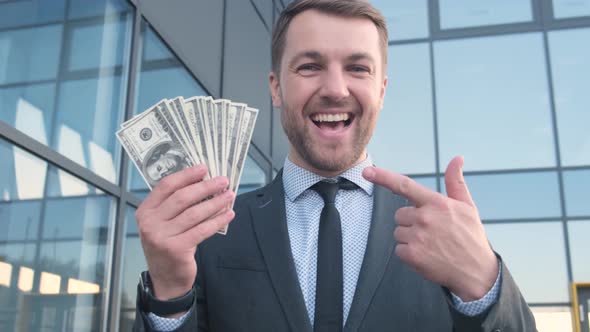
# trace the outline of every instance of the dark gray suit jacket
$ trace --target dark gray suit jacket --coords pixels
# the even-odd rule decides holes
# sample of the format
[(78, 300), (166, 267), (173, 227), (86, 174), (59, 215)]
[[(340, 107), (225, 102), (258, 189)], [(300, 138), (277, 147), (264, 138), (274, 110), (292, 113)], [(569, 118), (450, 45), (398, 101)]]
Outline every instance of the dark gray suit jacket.
[[(226, 236), (216, 235), (199, 245), (196, 256), (198, 267), (196, 303), (180, 331), (276, 331), (311, 332), (312, 328), (307, 313), (291, 253), (287, 228), (282, 177), (280, 172), (276, 179), (265, 187), (238, 197), (235, 206), (236, 216)], [(379, 186), (375, 186), (373, 215), (366, 251), (353, 300), (344, 331), (476, 332), (480, 331), (527, 332), (536, 330), (533, 316), (506, 267), (502, 262), (503, 278), (499, 301), (489, 310), (475, 317), (467, 317), (454, 309), (447, 290), (424, 279), (395, 256), (393, 232), (395, 225), (393, 217), (396, 210), (407, 204), (407, 200)], [(152, 331), (144, 313), (137, 311), (134, 331)]]

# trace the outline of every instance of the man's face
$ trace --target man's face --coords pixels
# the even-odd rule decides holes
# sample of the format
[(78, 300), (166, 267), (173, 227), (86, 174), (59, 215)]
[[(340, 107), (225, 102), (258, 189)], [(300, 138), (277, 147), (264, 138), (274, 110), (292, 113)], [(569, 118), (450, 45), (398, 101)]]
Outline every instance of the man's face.
[(322, 175), (329, 176), (337, 175), (365, 158), (367, 144), (373, 132), (382, 103), (386, 84), (378, 32), (372, 21), (360, 18), (348, 18), (329, 15), (313, 10), (308, 10), (294, 17), (287, 31), (285, 47), (280, 65), (280, 77), (275, 73), (270, 73), (270, 85), (274, 106), (282, 109), (282, 124), (290, 142), (290, 158), (294, 163)]
[(178, 161), (174, 155), (166, 154), (162, 154), (159, 159), (152, 164), (146, 167), (146, 170), (150, 178), (156, 181), (158, 181), (165, 176), (175, 172), (180, 165)]

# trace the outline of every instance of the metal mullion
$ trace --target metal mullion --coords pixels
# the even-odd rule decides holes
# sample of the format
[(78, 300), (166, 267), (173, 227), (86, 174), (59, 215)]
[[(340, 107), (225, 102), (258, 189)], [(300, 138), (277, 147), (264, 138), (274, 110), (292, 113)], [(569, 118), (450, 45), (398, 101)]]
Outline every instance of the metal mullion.
[[(111, 262), (110, 280), (109, 294), (104, 317), (103, 331), (119, 331), (122, 275), (123, 250), (124, 246), (126, 227), (126, 213), (128, 202), (137, 207), (141, 201), (127, 191), (129, 172), (129, 165), (130, 161), (127, 154), (121, 152), (122, 147), (118, 147), (121, 153), (119, 185), (122, 189), (122, 194), (119, 198), (118, 202), (116, 220), (112, 244), (112, 249), (110, 258)], [(141, 30), (142, 18), (139, 8), (135, 8), (133, 26), (131, 36), (131, 48), (129, 54), (129, 58), (127, 74), (126, 104), (124, 119), (130, 119), (133, 115), (137, 82), (137, 75), (141, 62), (143, 35)]]
[(569, 310), (571, 307), (571, 302), (546, 302), (544, 303), (528, 303), (529, 307), (568, 307)]
[(253, 7), (260, 20), (261, 20), (267, 31), (268, 33), (269, 31), (270, 34), (271, 30), (265, 19), (257, 6), (254, 2), (253, 0), (249, 0), (250, 3)]
[(222, 9), (222, 33), (221, 31), (222, 36), (221, 49), (220, 70), (219, 93), (221, 97), (224, 97), (224, 86), (225, 64), (225, 46), (226, 40), (227, 8), (227, 0), (223, 0)]
[(561, 154), (559, 140), (559, 133), (557, 123), (557, 113), (555, 101), (554, 85), (553, 81), (551, 60), (549, 47), (548, 32), (544, 26), (543, 33), (543, 43), (545, 59), (547, 80), (547, 87), (549, 91), (549, 97), (551, 113), (551, 119), (553, 130), (554, 142), (554, 148), (558, 179), (558, 180), (561, 214), (561, 218), (566, 258), (566, 262), (568, 278), (568, 282), (573, 281), (573, 275), (571, 261), (571, 256), (569, 242), (569, 237), (567, 227), (567, 218), (565, 197), (565, 193), (561, 158)]
[(11, 83), (1, 84), (0, 85), (0, 89), (6, 89), (24, 87), (28, 87), (32, 85), (36, 85), (45, 84), (55, 83), (55, 79), (51, 78), (52, 79), (43, 79), (31, 81), (20, 81)]
[[(50, 168), (47, 167), (44, 180), (43, 194), (39, 210), (39, 224), (36, 236), (36, 245), (34, 249), (35, 252), (33, 260), (33, 266), (37, 269), (39, 265), (41, 252), (41, 247), (43, 243), (43, 235), (45, 223), (45, 213), (47, 205), (46, 198), (49, 194), (49, 190), (50, 184), (49, 179), (51, 175)], [(49, 124), (50, 129), (48, 139), (48, 146), (52, 146), (53, 141), (55, 137), (53, 134), (59, 97), (60, 80), (62, 71), (62, 66), (66, 63), (63, 58), (64, 53), (66, 50), (65, 46), (66, 44), (65, 38), (67, 29), (67, 20), (64, 19), (61, 32), (61, 47), (59, 52), (58, 69), (54, 91), (53, 112)], [(33, 279), (32, 292), (40, 293), (40, 273), (35, 273)], [(66, 17), (67, 11), (68, 0), (66, 0), (64, 8), (64, 18)]]
[(117, 197), (121, 197), (121, 189), (116, 185), (66, 157), (56, 151), (25, 134), (8, 124), (0, 120), (0, 136), (12, 144), (40, 158), (78, 178), (82, 179), (87, 183), (113, 196)]
[(536, 217), (526, 218), (507, 218), (489, 219), (485, 219), (485, 218), (481, 220), (483, 224), (505, 224), (524, 223), (547, 222), (559, 222), (561, 217), (558, 215), (551, 217), (540, 217), (534, 218)]

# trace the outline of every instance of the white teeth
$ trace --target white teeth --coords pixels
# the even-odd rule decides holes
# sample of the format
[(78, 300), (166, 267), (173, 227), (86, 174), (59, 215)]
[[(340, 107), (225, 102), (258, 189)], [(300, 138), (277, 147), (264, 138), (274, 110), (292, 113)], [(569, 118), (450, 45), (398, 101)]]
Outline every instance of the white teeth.
[(349, 118), (349, 114), (347, 113), (330, 114), (326, 114), (316, 113), (310, 118), (315, 122), (330, 122), (347, 121)]

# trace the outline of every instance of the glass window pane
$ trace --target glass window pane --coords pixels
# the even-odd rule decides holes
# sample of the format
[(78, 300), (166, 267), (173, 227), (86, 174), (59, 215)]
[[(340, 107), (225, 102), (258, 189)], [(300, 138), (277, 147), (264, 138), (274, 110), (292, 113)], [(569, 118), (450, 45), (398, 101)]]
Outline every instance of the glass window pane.
[(551, 115), (542, 36), (536, 33), (515, 35), (436, 42), (434, 46), (436, 87), (436, 97), (438, 117), (441, 169), (445, 169), (449, 161), (456, 155), (465, 155), (465, 170), (480, 170), (543, 167), (555, 166), (555, 154)]
[[(4, 170), (0, 179), (0, 192), (4, 193), (0, 201), (0, 218), (3, 230), (0, 235), (0, 278), (5, 281), (0, 289), (0, 310), (2, 314), (2, 329), (7, 331), (26, 330), (38, 331), (43, 330), (59, 331), (66, 330), (100, 330), (103, 312), (103, 299), (106, 294), (107, 248), (108, 233), (115, 214), (115, 200), (110, 196), (93, 194), (98, 190), (92, 186), (5, 142), (0, 139), (0, 159)], [(51, 195), (46, 183), (50, 178), (59, 176), (67, 183), (83, 183), (87, 191), (74, 196), (67, 193)]]
[[(141, 69), (138, 73), (137, 84), (137, 96), (136, 100), (134, 114), (139, 114), (162, 99), (180, 96), (188, 97), (200, 95), (208, 95), (205, 91), (191, 75), (185, 67), (175, 58), (171, 61), (160, 61), (172, 55), (165, 44), (164, 44), (147, 25), (144, 21), (144, 52), (142, 56)], [(131, 190), (138, 193), (145, 193), (148, 188), (143, 179), (131, 161), (130, 164), (131, 173), (129, 186)]]
[(590, 165), (590, 111), (590, 95), (587, 90), (590, 85), (590, 35), (590, 29), (579, 29), (549, 32), (549, 45), (556, 106), (558, 130), (562, 165), (566, 166), (581, 165)]
[(428, 5), (426, 0), (416, 0), (412, 1), (402, 0), (371, 0), (372, 5), (379, 9), (386, 19), (388, 30), (389, 40), (399, 40), (421, 38), (425, 38), (429, 36)]
[(428, 44), (418, 44), (389, 47), (388, 56), (388, 84), (383, 109), (380, 113), (375, 131), (368, 148), (370, 154), (377, 165), (403, 173), (410, 174), (435, 172), (434, 134), (432, 104), (432, 96), (430, 68), (430, 56)]
[[(132, 20), (124, 18), (111, 22), (104, 22), (93, 24), (72, 25), (70, 32), (71, 44), (68, 67), (69, 71), (101, 68), (103, 70), (110, 67), (123, 65), (123, 61), (126, 61), (125, 52), (127, 49), (129, 40), (127, 34), (131, 29)], [(104, 43), (108, 43), (110, 47), (104, 47)]]
[[(125, 11), (113, 19), (99, 18), (80, 19), (36, 27), (15, 28), (0, 33), (0, 119), (42, 143), (56, 150), (65, 156), (112, 182), (118, 182), (118, 162), (121, 150), (114, 136), (124, 110), (126, 82), (122, 76), (125, 71), (131, 40), (130, 35), (133, 18), (130, 5), (124, 0), (110, 0), (111, 5), (117, 2)], [(14, 11), (15, 15), (28, 16), (27, 11)], [(45, 5), (43, 0), (30, 2)], [(5, 9), (2, 3), (0, 9)]]
[[(20, 29), (13, 29), (6, 31), (0, 33), (0, 89), (4, 89), (1, 85), (43, 80), (55, 79), (57, 75), (62, 42), (62, 30), (63, 28), (61, 24), (56, 24), (39, 27)], [(0, 4), (0, 9), (2, 9), (3, 4)], [(43, 53), (38, 51), (43, 49)], [(12, 111), (14, 114), (14, 105)]]
[(64, 14), (65, 0), (30, 0), (28, 1), (3, 1), (0, 5), (0, 29), (7, 28), (12, 28), (20, 26), (39, 24), (63, 20)]
[(263, 186), (266, 184), (266, 172), (249, 156), (247, 156), (240, 180), (240, 184), (238, 190), (238, 194), (239, 194), (254, 190)]
[(590, 170), (578, 170), (574, 171), (564, 171), (563, 176), (566, 206), (566, 212), (568, 216), (590, 216)]
[(569, 241), (573, 275), (574, 282), (588, 282), (590, 279), (590, 264), (588, 264), (589, 260), (588, 256), (590, 252), (590, 220), (583, 221), (568, 221), (568, 229)]
[(416, 182), (434, 191), (437, 191), (437, 179), (434, 177), (412, 177)]
[(563, 302), (568, 302), (569, 298), (565, 249), (562, 222), (528, 222), (526, 223), (494, 224), (485, 224), (487, 235), (494, 249), (500, 254), (518, 285), (526, 301), (530, 303)]
[(553, 9), (554, 17), (557, 19), (573, 17), (586, 16), (590, 16), (590, 0), (553, 0)]
[(531, 0), (497, 0), (493, 1), (483, 0), (439, 0), (440, 14), (440, 21), (441, 29), (445, 29), (460, 28), (501, 24), (532, 21), (533, 19)]
[(115, 0), (95, 0), (91, 1), (81, 0), (68, 0), (69, 5), (68, 16), (70, 18), (95, 17), (110, 16), (125, 12), (129, 10), (129, 5), (127, 1)]
[(126, 221), (127, 229), (123, 252), (122, 266), (123, 268), (122, 281), (121, 307), (119, 331), (131, 331), (135, 316), (137, 284), (139, 280), (139, 276), (142, 271), (147, 270), (147, 266), (141, 245), (140, 239), (137, 230), (135, 216), (135, 208), (128, 206), (126, 210)]
[(571, 309), (570, 307), (544, 307), (532, 306), (531, 310), (534, 316), (536, 325), (538, 332), (573, 332)]
[[(557, 173), (552, 172), (536, 172), (532, 173), (501, 174), (464, 176), (473, 199), (477, 206), (482, 219), (503, 219), (526, 218), (560, 217), (561, 213)], [(444, 188), (444, 178), (441, 182)]]

